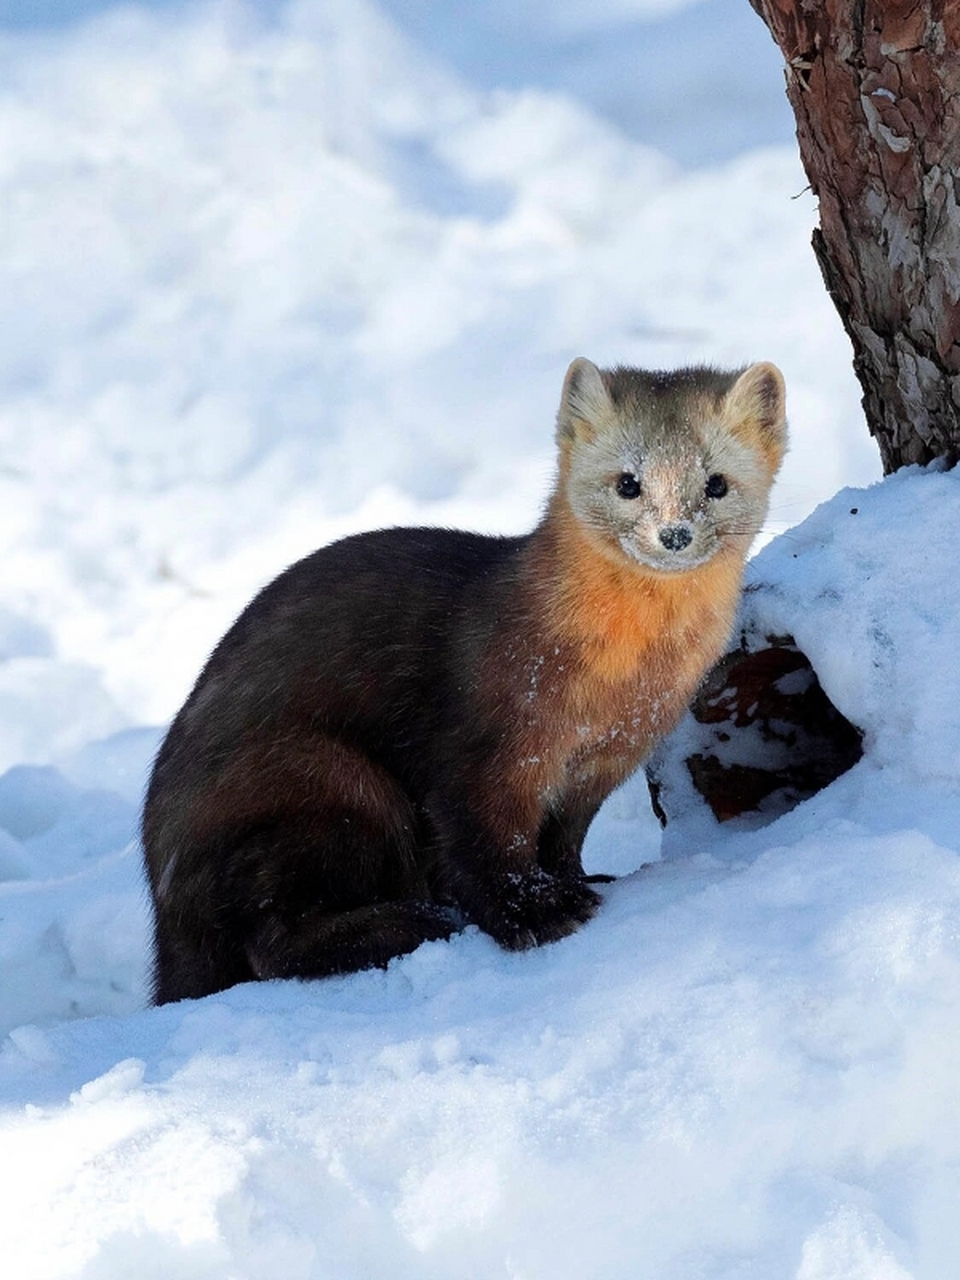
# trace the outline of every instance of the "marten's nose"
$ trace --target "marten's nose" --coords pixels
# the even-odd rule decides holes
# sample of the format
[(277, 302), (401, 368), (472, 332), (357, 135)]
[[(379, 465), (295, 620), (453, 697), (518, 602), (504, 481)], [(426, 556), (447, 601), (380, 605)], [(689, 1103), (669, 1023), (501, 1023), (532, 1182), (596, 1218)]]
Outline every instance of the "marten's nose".
[(679, 551), (685, 549), (692, 541), (693, 535), (686, 525), (672, 525), (662, 528), (659, 532), (659, 540), (668, 551)]

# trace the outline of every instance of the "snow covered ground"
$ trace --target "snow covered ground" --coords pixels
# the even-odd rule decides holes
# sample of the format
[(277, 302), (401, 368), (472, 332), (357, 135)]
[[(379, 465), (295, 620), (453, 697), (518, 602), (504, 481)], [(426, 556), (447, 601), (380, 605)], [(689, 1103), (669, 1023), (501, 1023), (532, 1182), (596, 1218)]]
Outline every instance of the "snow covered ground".
[[(955, 1102), (960, 994), (960, 663), (952, 537), (960, 519), (960, 479), (913, 472), (871, 487), (880, 467), (861, 420), (848, 349), (808, 248), (815, 213), (785, 122), (775, 50), (744, 0), (616, 0), (476, 6), (342, 0), (110, 7), (54, 1), (0, 5), (0, 443), (0, 1257), (12, 1280), (434, 1280), (646, 1280), (945, 1280), (960, 1247), (960, 1115)], [(718, 828), (701, 812), (660, 838), (638, 781), (611, 799), (588, 839), (591, 865), (620, 873), (599, 916), (577, 936), (535, 953), (508, 956), (472, 929), (377, 972), (319, 984), (259, 984), (180, 1006), (144, 1009), (148, 916), (134, 839), (138, 802), (150, 756), (209, 648), (255, 588), (296, 556), (344, 532), (391, 522), (443, 522), (505, 532), (531, 527), (550, 481), (552, 421), (564, 368), (573, 355), (646, 365), (774, 359), (787, 375), (793, 438), (768, 533), (794, 526), (753, 561), (751, 606), (771, 632), (793, 632), (835, 704), (866, 733), (864, 761), (826, 791), (764, 829)]]

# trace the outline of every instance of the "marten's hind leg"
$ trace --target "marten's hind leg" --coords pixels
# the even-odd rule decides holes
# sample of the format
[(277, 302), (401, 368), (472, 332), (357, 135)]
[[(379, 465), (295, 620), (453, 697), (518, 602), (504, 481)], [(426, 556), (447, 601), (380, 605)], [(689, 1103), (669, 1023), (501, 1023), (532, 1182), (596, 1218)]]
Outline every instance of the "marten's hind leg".
[(293, 925), (273, 914), (266, 914), (246, 946), (246, 955), (255, 978), (321, 977), (375, 967), (385, 967), (392, 958), (412, 952), (424, 941), (448, 938), (459, 927), (451, 912), (428, 900), (377, 903), (347, 911), (331, 912), (320, 906), (307, 910)]
[(344, 797), (251, 837), (233, 855), (240, 881), (228, 896), (243, 901), (244, 953), (255, 978), (320, 977), (386, 965), (392, 958), (412, 951), (424, 941), (448, 937), (457, 928), (452, 914), (433, 902), (417, 864), (416, 829), (407, 801), (396, 797), (389, 808), (374, 803), (367, 786), (364, 806), (347, 804)]
[(433, 901), (422, 867), (422, 830), (413, 805), (395, 778), (357, 749), (319, 735), (295, 753), (247, 749), (193, 807), (192, 835), (206, 837), (184, 852), (158, 892), (155, 997), (158, 1002), (208, 993), (244, 980), (293, 977), (314, 978), (387, 964), (391, 958), (412, 951), (424, 941), (448, 937), (459, 925), (454, 916)]

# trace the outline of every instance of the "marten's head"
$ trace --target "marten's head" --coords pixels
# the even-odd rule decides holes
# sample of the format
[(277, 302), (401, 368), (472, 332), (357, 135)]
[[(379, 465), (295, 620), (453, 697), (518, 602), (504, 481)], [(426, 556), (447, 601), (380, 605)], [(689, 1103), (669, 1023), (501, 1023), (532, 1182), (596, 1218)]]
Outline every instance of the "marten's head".
[(770, 488), (786, 449), (785, 388), (780, 370), (765, 362), (731, 374), (699, 366), (671, 372), (649, 372), (621, 367), (603, 371), (582, 357), (572, 363), (565, 378), (557, 425), (561, 488), (574, 515), (599, 546), (615, 558), (625, 556), (647, 569), (677, 573), (704, 564), (723, 549), (744, 556), (766, 515)]

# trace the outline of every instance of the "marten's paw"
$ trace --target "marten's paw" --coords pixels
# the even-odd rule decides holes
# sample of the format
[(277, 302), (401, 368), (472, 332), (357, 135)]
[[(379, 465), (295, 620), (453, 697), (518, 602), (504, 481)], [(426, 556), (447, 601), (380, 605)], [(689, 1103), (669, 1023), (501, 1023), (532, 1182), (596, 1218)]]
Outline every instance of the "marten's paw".
[(594, 915), (602, 899), (580, 878), (563, 878), (551, 875), (539, 867), (529, 871), (507, 873), (499, 882), (497, 900), (489, 905), (479, 922), (504, 948), (520, 950), (558, 940), (574, 932)]

